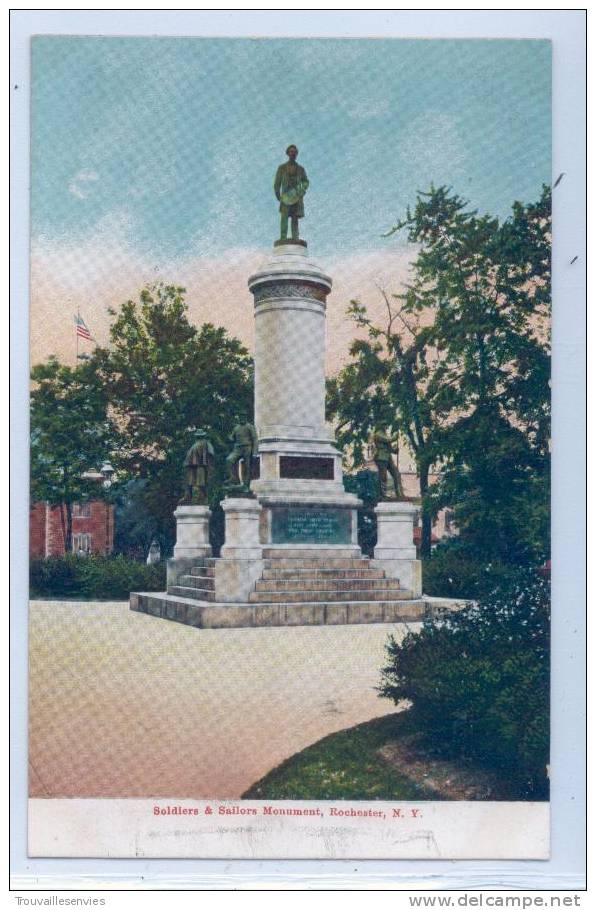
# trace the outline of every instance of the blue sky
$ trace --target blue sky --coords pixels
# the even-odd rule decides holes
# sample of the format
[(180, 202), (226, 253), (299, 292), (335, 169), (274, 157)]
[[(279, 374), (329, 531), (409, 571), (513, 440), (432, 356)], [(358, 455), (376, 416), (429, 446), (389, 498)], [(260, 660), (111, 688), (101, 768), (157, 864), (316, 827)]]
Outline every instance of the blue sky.
[(157, 262), (174, 257), (220, 255), (230, 248), (266, 248), (277, 237), (278, 215), (271, 184), (288, 142), (297, 143), (311, 182), (301, 231), (319, 255), (328, 257), (387, 248), (381, 236), (430, 182), (447, 183), (482, 211), (505, 216), (514, 200), (537, 199), (542, 182), (550, 182), (550, 42), (522, 40), (354, 40), (40, 37), (33, 39), (32, 108), (32, 231), (34, 244), (79, 243), (115, 216), (126, 219), (128, 236), (138, 253)]

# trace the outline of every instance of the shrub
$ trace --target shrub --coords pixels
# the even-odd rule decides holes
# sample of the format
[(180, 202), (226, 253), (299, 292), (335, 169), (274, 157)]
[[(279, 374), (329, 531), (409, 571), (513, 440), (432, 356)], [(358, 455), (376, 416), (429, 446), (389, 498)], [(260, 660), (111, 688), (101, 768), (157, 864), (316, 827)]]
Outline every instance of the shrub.
[(53, 557), (43, 560), (32, 560), (30, 566), (30, 585), (31, 595), (37, 597), (79, 597), (83, 599), (127, 599), (131, 591), (139, 590), (152, 591), (166, 589), (166, 573), (165, 564), (149, 565), (128, 559), (123, 556), (109, 557), (96, 556), (80, 557), (68, 555), (63, 557)]
[(426, 621), (419, 633), (408, 633), (399, 644), (391, 637), (387, 647), (389, 663), (382, 671), (380, 694), (398, 703), (405, 698), (412, 703), (413, 718), (429, 743), (439, 754), (455, 755), (492, 768), (507, 776), (514, 784), (519, 798), (545, 798), (548, 791), (546, 772), (549, 750), (549, 664), (550, 618), (548, 582), (535, 572), (525, 571), (503, 582), (492, 594), (463, 610), (440, 619)]
[(433, 551), (431, 557), (423, 561), (423, 590), (425, 594), (449, 597), (460, 597), (474, 599), (483, 597), (502, 584), (517, 577), (520, 571), (519, 567), (506, 565), (498, 561), (482, 562), (456, 539), (438, 545)]
[(50, 557), (46, 559), (31, 559), (30, 564), (30, 591), (32, 595), (64, 596), (69, 597), (75, 595), (78, 590), (78, 581), (77, 572), (80, 561), (75, 555), (68, 555), (63, 557)]

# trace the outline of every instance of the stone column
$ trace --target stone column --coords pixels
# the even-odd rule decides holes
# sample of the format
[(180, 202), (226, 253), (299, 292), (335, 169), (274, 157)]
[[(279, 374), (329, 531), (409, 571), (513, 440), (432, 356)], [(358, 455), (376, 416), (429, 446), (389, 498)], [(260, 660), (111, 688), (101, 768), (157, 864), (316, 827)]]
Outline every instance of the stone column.
[[(259, 440), (260, 472), (250, 488), (264, 508), (263, 524), (270, 532), (266, 546), (281, 550), (301, 546), (319, 549), (342, 546), (358, 557), (360, 552), (357, 542), (345, 528), (345, 517), (339, 510), (352, 510), (352, 521), (356, 522), (356, 510), (362, 503), (354, 494), (345, 492), (342, 480), (342, 457), (335, 444), (333, 429), (325, 420), (325, 370), (326, 300), (332, 286), (332, 279), (308, 256), (305, 242), (278, 244), (248, 282), (254, 301), (255, 327), (255, 419)], [(299, 531), (295, 522), (289, 527), (286, 521), (289, 509), (308, 509), (312, 520)], [(332, 530), (340, 525), (343, 530), (339, 536)]]
[(421, 563), (416, 557), (416, 548), (413, 540), (414, 520), (417, 509), (412, 503), (401, 501), (385, 501), (379, 503), (375, 509), (377, 520), (377, 544), (374, 550), (374, 563), (385, 570), (387, 577), (399, 579), (404, 589), (412, 592), (413, 596), (419, 596), (422, 592), (422, 582)]
[(212, 513), (207, 505), (179, 505), (173, 514), (176, 519), (176, 544), (173, 551), (174, 559), (202, 557), (209, 557), (212, 553), (209, 537), (209, 521)]

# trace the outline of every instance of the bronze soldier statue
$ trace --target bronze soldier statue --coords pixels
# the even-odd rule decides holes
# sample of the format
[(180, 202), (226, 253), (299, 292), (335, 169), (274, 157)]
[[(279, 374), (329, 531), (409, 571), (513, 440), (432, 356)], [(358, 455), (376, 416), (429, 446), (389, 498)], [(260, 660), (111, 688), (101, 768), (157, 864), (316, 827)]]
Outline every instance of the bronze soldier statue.
[(214, 467), (214, 449), (204, 430), (199, 429), (194, 432), (195, 440), (188, 451), (184, 460), (186, 493), (178, 504), (206, 504), (208, 482)]
[(392, 441), (385, 430), (380, 429), (375, 431), (372, 438), (373, 446), (373, 457), (378, 471), (381, 499), (384, 500), (388, 499), (388, 493), (387, 476), (389, 471), (392, 478), (394, 486), (396, 499), (400, 500), (404, 500), (404, 495), (399, 472), (393, 460), (393, 446)]
[(305, 246), (305, 242), (299, 240), (299, 233), (298, 220), (304, 216), (304, 208), (303, 197), (309, 185), (305, 169), (296, 162), (298, 148), (294, 145), (289, 145), (286, 151), (289, 161), (278, 167), (274, 183), (274, 193), (280, 203), (279, 210), (281, 214), (280, 235), (280, 240), (276, 241), (276, 245), (287, 243), (288, 217), (291, 221), (291, 234), (292, 242), (298, 242)]
[(241, 485), (247, 491), (249, 490), (252, 471), (253, 459), (258, 455), (258, 441), (255, 427), (247, 421), (241, 421), (234, 428), (230, 439), (233, 443), (233, 449), (226, 459), (228, 477), (227, 478), (227, 486)]

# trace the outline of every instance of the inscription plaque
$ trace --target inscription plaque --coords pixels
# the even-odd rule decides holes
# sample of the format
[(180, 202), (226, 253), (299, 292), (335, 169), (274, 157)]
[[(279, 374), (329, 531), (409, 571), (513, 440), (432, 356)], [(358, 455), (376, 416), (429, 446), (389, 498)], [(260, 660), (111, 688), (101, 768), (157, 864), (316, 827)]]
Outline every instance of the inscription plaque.
[(282, 455), (280, 458), (280, 478), (285, 479), (330, 480), (334, 480), (334, 459), (330, 457), (286, 456)]
[(351, 544), (351, 510), (344, 509), (317, 507), (272, 507), (271, 534), (272, 543), (299, 544)]

